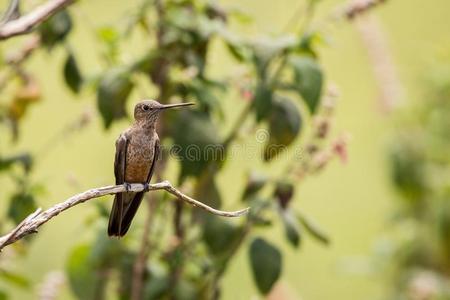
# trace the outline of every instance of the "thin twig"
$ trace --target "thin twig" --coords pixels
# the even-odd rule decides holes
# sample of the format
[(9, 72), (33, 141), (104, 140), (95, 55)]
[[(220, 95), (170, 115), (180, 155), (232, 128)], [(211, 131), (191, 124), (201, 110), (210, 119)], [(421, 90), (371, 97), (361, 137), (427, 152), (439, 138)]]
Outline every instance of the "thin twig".
[(405, 90), (398, 72), (393, 54), (392, 53), (386, 33), (383, 29), (382, 25), (377, 17), (373, 15), (369, 15), (364, 18), (357, 19), (354, 23), (368, 55), (378, 87), (378, 99), (381, 110), (385, 113), (389, 113), (400, 106), (405, 99)]
[[(0, 238), (0, 251), (6, 246), (15, 242), (30, 234), (35, 233), (39, 227), (60, 213), (74, 206), (92, 199), (104, 196), (123, 192), (127, 192), (125, 185), (117, 185), (115, 186), (109, 186), (91, 189), (71, 197), (65, 201), (57, 204), (42, 212), (38, 209), (35, 213), (31, 214), (14, 229), (9, 233), (1, 237)], [(148, 185), (148, 191), (163, 190), (174, 195), (180, 200), (188, 203), (193, 206), (201, 208), (215, 215), (226, 217), (236, 217), (248, 214), (249, 208), (244, 209), (232, 212), (223, 211), (215, 209), (186, 195), (182, 193), (172, 186), (170, 182), (166, 181)], [(133, 192), (139, 192), (144, 191), (146, 185), (140, 184), (131, 184), (127, 190)]]
[(351, 20), (358, 16), (359, 16), (367, 12), (371, 9), (380, 4), (382, 4), (388, 0), (353, 0), (345, 7), (344, 12), (345, 17)]
[(37, 25), (43, 22), (53, 15), (57, 12), (63, 9), (67, 6), (74, 2), (74, 0), (49, 0), (44, 4), (36, 8), (32, 11), (25, 15), (19, 18), (5, 23), (0, 26), (0, 40), (11, 38), (11, 37), (28, 33), (31, 30)]

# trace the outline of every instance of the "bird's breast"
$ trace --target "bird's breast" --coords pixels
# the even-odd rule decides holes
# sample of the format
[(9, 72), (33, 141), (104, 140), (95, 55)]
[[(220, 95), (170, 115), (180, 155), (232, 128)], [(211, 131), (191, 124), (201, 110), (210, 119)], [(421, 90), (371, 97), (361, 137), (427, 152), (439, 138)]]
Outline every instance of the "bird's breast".
[(127, 149), (126, 161), (125, 176), (125, 181), (131, 183), (141, 183), (146, 182), (153, 162), (155, 152), (154, 154), (155, 141), (147, 136), (141, 135), (143, 136), (137, 135), (132, 138), (129, 143)]

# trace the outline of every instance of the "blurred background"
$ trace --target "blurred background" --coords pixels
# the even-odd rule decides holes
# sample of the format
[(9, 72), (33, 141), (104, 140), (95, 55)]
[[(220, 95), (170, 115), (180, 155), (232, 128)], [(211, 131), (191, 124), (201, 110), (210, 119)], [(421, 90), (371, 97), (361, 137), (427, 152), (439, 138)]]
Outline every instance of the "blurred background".
[[(126, 239), (108, 240), (105, 229), (112, 197), (103, 197), (69, 209), (43, 226), (38, 234), (4, 248), (0, 256), (0, 299), (414, 299), (450, 299), (450, 176), (449, 172), (450, 110), (450, 2), (442, 0), (427, 2), (415, 0), (359, 1), (318, 0), (238, 1), (139, 1), (77, 1), (31, 33), (1, 41), (0, 116), (0, 230), (5, 234), (37, 207), (47, 208), (87, 189), (113, 184), (114, 143), (118, 135), (132, 123), (132, 109), (139, 99), (152, 98), (165, 102), (194, 101), (198, 107), (192, 112), (173, 112), (164, 117), (160, 130), (164, 145), (224, 145), (226, 160), (218, 162), (208, 159), (186, 162), (166, 153), (155, 178), (168, 179), (187, 194), (220, 209), (231, 210), (251, 206), (254, 213), (247, 218), (227, 220), (200, 214), (190, 207), (175, 204), (172, 198), (159, 191), (142, 205)], [(151, 246), (146, 250), (142, 274), (135, 275), (141, 244), (148, 237)], [(24, 15), (45, 1), (20, 1)], [(31, 54), (20, 61), (20, 54), (31, 44)], [(282, 151), (269, 152), (269, 145), (283, 145)], [(5, 12), (10, 1), (0, 0), (0, 9)], [(149, 218), (153, 218), (149, 231), (145, 231)]]

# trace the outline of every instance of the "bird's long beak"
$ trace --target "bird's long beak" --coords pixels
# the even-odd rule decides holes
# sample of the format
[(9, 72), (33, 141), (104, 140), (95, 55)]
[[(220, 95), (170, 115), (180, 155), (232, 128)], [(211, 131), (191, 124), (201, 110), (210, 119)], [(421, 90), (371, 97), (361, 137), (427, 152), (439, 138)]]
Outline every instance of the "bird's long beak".
[(184, 103), (170, 104), (163, 105), (162, 109), (167, 109), (179, 107), (186, 106), (190, 106), (195, 104), (191, 102), (187, 103)]

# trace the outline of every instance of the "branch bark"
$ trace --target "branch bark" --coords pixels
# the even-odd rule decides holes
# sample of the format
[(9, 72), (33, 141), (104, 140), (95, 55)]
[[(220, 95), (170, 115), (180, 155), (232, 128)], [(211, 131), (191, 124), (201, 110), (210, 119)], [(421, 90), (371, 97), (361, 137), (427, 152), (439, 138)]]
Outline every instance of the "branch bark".
[(367, 12), (371, 9), (377, 6), (386, 2), (388, 1), (386, 0), (352, 0), (345, 9), (344, 14), (347, 19), (351, 20), (355, 19), (355, 17), (359, 16)]
[(9, 21), (5, 23), (0, 26), (0, 40), (4, 40), (15, 36), (25, 34), (29, 32), (37, 25), (43, 22), (53, 15), (57, 12), (63, 9), (74, 2), (74, 0), (50, 0), (43, 4), (27, 14), (17, 19)]
[[(118, 185), (114, 186), (109, 186), (91, 189), (82, 193), (73, 196), (63, 202), (57, 204), (44, 211), (39, 208), (37, 211), (31, 214), (25, 219), (9, 233), (1, 237), (0, 238), (0, 251), (6, 246), (15, 242), (33, 233), (37, 233), (39, 227), (62, 212), (74, 206), (92, 199), (108, 195), (124, 192), (126, 191), (125, 185)], [(184, 194), (172, 186), (170, 182), (166, 181), (153, 184), (149, 184), (147, 191), (164, 190), (175, 196), (180, 200), (186, 202), (192, 206), (201, 208), (215, 215), (226, 217), (236, 217), (248, 214), (249, 208), (244, 209), (232, 212), (217, 210)], [(137, 192), (145, 191), (145, 185), (141, 184), (131, 184), (128, 191)]]

